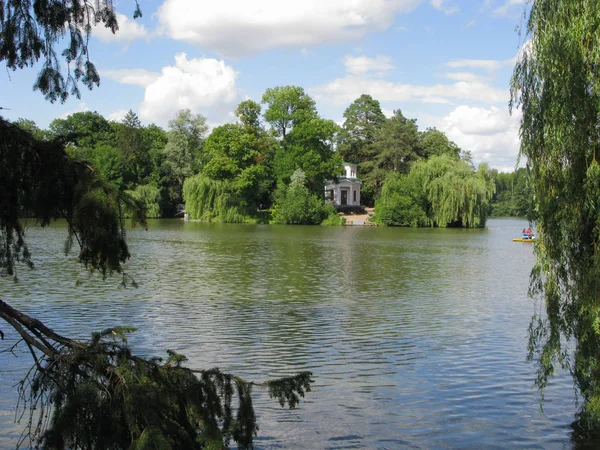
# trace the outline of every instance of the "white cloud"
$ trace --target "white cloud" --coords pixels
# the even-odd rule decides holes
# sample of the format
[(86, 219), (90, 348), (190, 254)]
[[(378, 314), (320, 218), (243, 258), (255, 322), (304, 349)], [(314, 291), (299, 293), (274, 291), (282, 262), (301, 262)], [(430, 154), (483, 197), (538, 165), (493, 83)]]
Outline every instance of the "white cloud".
[(478, 82), (482, 81), (482, 77), (476, 74), (469, 72), (450, 72), (445, 74), (445, 77), (454, 80), (459, 81), (474, 82)]
[(161, 74), (151, 83), (146, 86), (144, 99), (140, 107), (140, 119), (164, 123), (173, 118), (178, 111), (188, 107), (192, 112), (208, 115), (214, 120), (221, 120), (232, 110), (240, 96), (236, 84), (237, 72), (223, 61), (207, 58), (187, 59), (186, 53), (181, 53), (175, 56), (175, 65), (163, 67)]
[(69, 111), (59, 115), (58, 118), (63, 119), (65, 119), (69, 117), (69, 116), (78, 112), (83, 112), (90, 111), (90, 109), (86, 103), (82, 101), (77, 106), (74, 110)]
[(379, 77), (383, 76), (387, 73), (394, 69), (393, 65), (390, 57), (379, 55), (374, 58), (370, 58), (365, 56), (359, 56), (355, 57), (350, 55), (346, 55), (343, 60), (347, 72), (353, 75), (366, 75), (368, 74)]
[(443, 118), (440, 129), (446, 133), (448, 137), (463, 149), (471, 151), (475, 163), (486, 161), (492, 167), (502, 171), (511, 170), (515, 167), (520, 144), (519, 137), (520, 114), (518, 110), (511, 116), (507, 109), (500, 109), (496, 107), (485, 108), (462, 105), (457, 107)]
[(108, 78), (123, 84), (131, 84), (146, 87), (152, 84), (160, 77), (160, 73), (151, 72), (144, 69), (119, 69), (115, 70), (101, 70), (101, 75)]
[(382, 113), (388, 118), (390, 118), (394, 116), (394, 110), (392, 109), (385, 108), (381, 108)]
[(454, 60), (447, 63), (446, 62), (446, 66), (452, 68), (464, 68), (481, 69), (490, 71), (499, 69), (514, 64), (515, 58), (507, 60), (482, 60), (470, 59)]
[(277, 0), (224, 0), (212, 2), (200, 2), (196, 0), (165, 0), (157, 13), (164, 33), (176, 40), (182, 40), (205, 49), (213, 50), (227, 57), (240, 57), (255, 54), (268, 49), (287, 47), (305, 48), (321, 44), (354, 40), (363, 36), (370, 31), (385, 30), (393, 24), (396, 15), (413, 10), (423, 0), (305, 0), (301, 2), (281, 2)]
[(459, 7), (453, 6), (448, 5), (448, 0), (431, 0), (430, 3), (434, 8), (445, 13), (446, 14), (450, 15), (459, 11)]
[(497, 16), (512, 16), (520, 10), (526, 4), (528, 0), (505, 0), (502, 5), (494, 8), (491, 3), (493, 2), (489, 1), (487, 3), (489, 7), (493, 8), (492, 13)]
[(128, 110), (122, 109), (113, 112), (108, 115), (108, 120), (113, 121), (120, 122), (124, 119), (128, 112)]
[(146, 28), (141, 24), (123, 14), (117, 13), (117, 19), (119, 28), (117, 32), (113, 34), (111, 30), (107, 28), (101, 23), (95, 26), (92, 31), (92, 36), (98, 37), (101, 40), (107, 42), (123, 42), (127, 43), (139, 39), (145, 39), (149, 38), (150, 34)]
[(497, 89), (481, 81), (459, 81), (448, 84), (437, 84), (429, 86), (398, 83), (377, 79), (352, 76), (337, 79), (329, 83), (309, 89), (308, 91), (317, 100), (336, 104), (347, 105), (362, 94), (368, 94), (382, 102), (415, 100), (431, 103), (451, 103), (457, 100), (467, 100), (491, 104), (508, 102), (509, 96), (508, 90)]

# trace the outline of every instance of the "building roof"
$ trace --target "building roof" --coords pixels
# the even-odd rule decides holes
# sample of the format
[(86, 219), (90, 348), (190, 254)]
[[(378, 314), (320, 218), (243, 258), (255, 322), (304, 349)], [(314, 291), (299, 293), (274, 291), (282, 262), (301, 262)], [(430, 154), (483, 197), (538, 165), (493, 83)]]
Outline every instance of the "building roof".
[(338, 176), (337, 178), (337, 182), (339, 185), (339, 183), (344, 181), (351, 182), (357, 182), (361, 184), (362, 184), (362, 182), (359, 178), (355, 177)]

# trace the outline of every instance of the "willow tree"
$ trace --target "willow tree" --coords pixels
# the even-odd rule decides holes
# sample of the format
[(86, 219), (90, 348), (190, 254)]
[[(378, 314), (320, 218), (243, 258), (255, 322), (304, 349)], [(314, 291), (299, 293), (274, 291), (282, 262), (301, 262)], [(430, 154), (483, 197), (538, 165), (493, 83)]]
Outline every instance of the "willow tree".
[(486, 222), (488, 205), (495, 192), (495, 184), (491, 173), (486, 164), (481, 164), (477, 171), (466, 161), (446, 155), (432, 157), (425, 161), (420, 161), (414, 165), (410, 172), (409, 177), (415, 185), (419, 186), (422, 196), (425, 200), (425, 210), (433, 225), (441, 227), (455, 226), (468, 227), (475, 227), (484, 226)]
[(545, 299), (545, 311), (534, 316), (530, 327), (529, 356), (536, 359), (538, 366), (537, 385), (543, 390), (558, 365), (571, 372), (580, 397), (578, 416), (581, 429), (588, 433), (600, 434), (600, 168), (598, 161), (600, 113), (600, 3), (596, 0), (539, 0), (533, 2), (526, 27), (526, 42), (515, 67), (511, 87), (511, 108), (522, 110), (520, 158), (525, 158), (529, 172), (537, 231), (536, 263), (532, 272), (530, 292)]

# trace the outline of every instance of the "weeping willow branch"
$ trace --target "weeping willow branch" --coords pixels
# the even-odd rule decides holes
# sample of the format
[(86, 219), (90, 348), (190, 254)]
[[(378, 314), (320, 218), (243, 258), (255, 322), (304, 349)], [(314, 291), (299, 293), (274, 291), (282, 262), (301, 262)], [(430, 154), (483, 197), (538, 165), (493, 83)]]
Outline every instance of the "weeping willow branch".
[[(112, 328), (93, 334), (89, 342), (81, 342), (59, 335), (39, 321), (26, 315), (0, 300), (0, 317), (14, 329), (29, 348), (34, 364), (18, 387), (23, 410), (20, 417), (28, 419), (20, 444), (43, 449), (66, 448), (145, 448), (151, 443), (157, 448), (180, 448), (199, 449), (211, 446), (226, 448), (232, 440), (241, 448), (251, 448), (258, 429), (252, 401), (252, 387), (264, 388), (284, 407), (295, 408), (305, 393), (311, 391), (312, 373), (305, 372), (289, 377), (257, 383), (223, 372), (218, 369), (198, 370), (183, 367), (186, 357), (169, 350), (166, 359), (133, 356), (126, 337), (134, 328)], [(42, 353), (39, 358), (34, 349)]]

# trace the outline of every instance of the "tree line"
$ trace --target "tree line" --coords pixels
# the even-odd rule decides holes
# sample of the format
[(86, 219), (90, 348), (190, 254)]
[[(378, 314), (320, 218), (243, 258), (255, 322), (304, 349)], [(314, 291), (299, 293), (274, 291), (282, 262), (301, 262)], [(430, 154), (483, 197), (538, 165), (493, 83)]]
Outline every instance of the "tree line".
[(145, 126), (131, 109), (120, 122), (108, 120), (96, 112), (80, 112), (51, 121), (48, 130), (41, 130), (31, 120), (19, 119), (16, 124), (41, 141), (59, 141), (73, 158), (89, 163), (105, 181), (143, 203), (148, 217), (172, 217), (181, 212), (183, 204), (190, 218), (208, 221), (237, 222), (266, 222), (294, 224), (342, 223), (335, 209), (324, 200), (324, 186), (327, 180), (335, 180), (340, 173), (343, 161), (357, 163), (362, 184), (361, 197), (365, 206), (375, 206), (375, 220), (382, 225), (411, 226), (483, 226), (488, 214), (522, 216), (527, 213), (527, 199), (524, 173), (499, 174), (482, 163), (475, 169), (469, 152), (462, 150), (441, 131), (432, 127), (420, 132), (414, 119), (407, 119), (399, 109), (389, 118), (385, 117), (378, 101), (367, 95), (361, 95), (344, 111), (344, 121), (341, 126), (318, 115), (314, 100), (298, 86), (281, 86), (265, 90), (261, 103), (251, 100), (242, 101), (235, 110), (236, 122), (215, 127), (210, 133), (206, 118), (187, 109), (179, 111), (165, 130), (154, 124)]
[[(597, 160), (600, 114), (600, 86), (597, 68), (600, 64), (600, 3), (595, 0), (533, 0), (521, 28), (525, 39), (512, 76), (510, 107), (522, 110), (520, 156), (527, 157), (525, 192), (531, 199), (537, 229), (536, 264), (532, 271), (530, 294), (544, 299), (544, 311), (534, 316), (530, 325), (529, 358), (538, 362), (537, 386), (543, 391), (558, 365), (571, 372), (579, 400), (574, 439), (600, 436), (600, 335), (599, 316), (600, 170)], [(0, 247), (0, 275), (12, 274), (16, 261), (32, 265), (19, 216), (23, 211), (35, 211), (44, 225), (58, 216), (69, 219), (69, 242), (76, 238), (81, 250), (79, 258), (84, 266), (105, 273), (121, 272), (121, 262), (128, 257), (121, 218), (121, 205), (130, 198), (100, 181), (97, 168), (71, 160), (57, 141), (47, 145), (0, 118)], [(117, 15), (111, 2), (51, 2), (15, 0), (0, 3), (0, 59), (12, 71), (42, 63), (34, 86), (51, 102), (79, 95), (78, 82), (91, 89), (101, 80), (87, 51), (93, 24), (104, 25), (114, 33), (118, 30)], [(450, 189), (430, 176), (440, 173), (455, 184), (466, 170), (459, 162), (456, 176), (443, 171), (457, 158), (442, 154), (427, 167), (421, 167), (413, 178), (426, 183), (423, 187), (392, 172), (390, 177), (398, 177), (389, 190), (398, 202), (405, 202), (414, 217), (431, 221), (436, 202), (451, 197), (450, 212), (463, 205), (459, 189)], [(188, 435), (165, 433), (163, 426), (174, 421), (186, 423), (181, 416), (193, 410), (177, 402), (168, 417), (158, 418), (156, 426), (142, 428), (149, 420), (125, 422), (114, 448), (149, 448), (161, 435), (171, 439), (159, 447), (190, 448), (188, 439), (201, 438), (198, 447), (206, 447), (197, 426), (188, 427)], [(0, 302), (0, 316), (16, 331), (22, 330), (38, 370), (64, 360), (57, 343), (70, 344), (35, 320)], [(60, 430), (53, 421), (48, 431), (57, 441), (34, 440), (34, 446), (45, 448), (90, 446), (113, 433), (101, 434), (90, 420), (91, 429)], [(205, 407), (211, 422), (208, 428), (226, 448), (232, 427), (219, 402), (196, 405), (199, 412)], [(90, 383), (76, 383), (69, 391), (59, 387), (47, 401), (57, 407), (67, 404), (75, 414), (83, 403), (72, 389), (82, 386), (88, 394)], [(244, 407), (248, 420), (243, 422), (244, 433), (233, 436), (241, 448), (252, 446), (253, 409)], [(92, 362), (120, 353), (120, 349), (106, 348), (76, 359), (87, 369)], [(502, 203), (518, 205), (518, 170)], [(289, 186), (307, 188), (305, 173), (294, 170)], [(39, 361), (33, 351), (34, 341), (51, 353)], [(143, 385), (143, 389), (170, 387), (162, 378)], [(378, 159), (371, 156), (362, 162), (363, 169), (376, 168)], [(223, 383), (208, 382), (208, 391), (224, 393)], [(283, 119), (279, 131), (285, 141), (290, 121)], [(228, 419), (231, 389), (225, 389), (225, 411)], [(471, 202), (466, 210), (473, 219), (480, 210)], [(479, 176), (487, 186), (488, 171), (484, 168)], [(97, 334), (90, 343), (96, 346), (105, 336)], [(410, 198), (420, 188), (426, 192), (422, 198)], [(179, 364), (163, 365), (167, 375)], [(225, 427), (220, 437), (214, 426), (220, 423)], [(136, 2), (133, 18), (142, 16)], [(68, 71), (61, 71), (60, 60), (67, 62)], [(482, 184), (470, 181), (481, 195)], [(105, 394), (104, 386), (96, 386), (96, 393)], [(249, 390), (241, 388), (242, 397), (249, 398)], [(359, 149), (376, 150), (376, 147), (357, 145)], [(373, 188), (375, 200), (379, 186), (375, 181)], [(56, 51), (56, 45), (66, 45), (63, 51)], [(460, 161), (470, 163), (467, 153)], [(292, 117), (297, 112), (288, 110), (286, 116)], [(496, 192), (498, 199), (508, 188)], [(57, 425), (79, 422), (65, 420)], [(91, 379), (98, 379), (98, 373), (92, 373)], [(47, 435), (43, 427), (36, 430)]]

